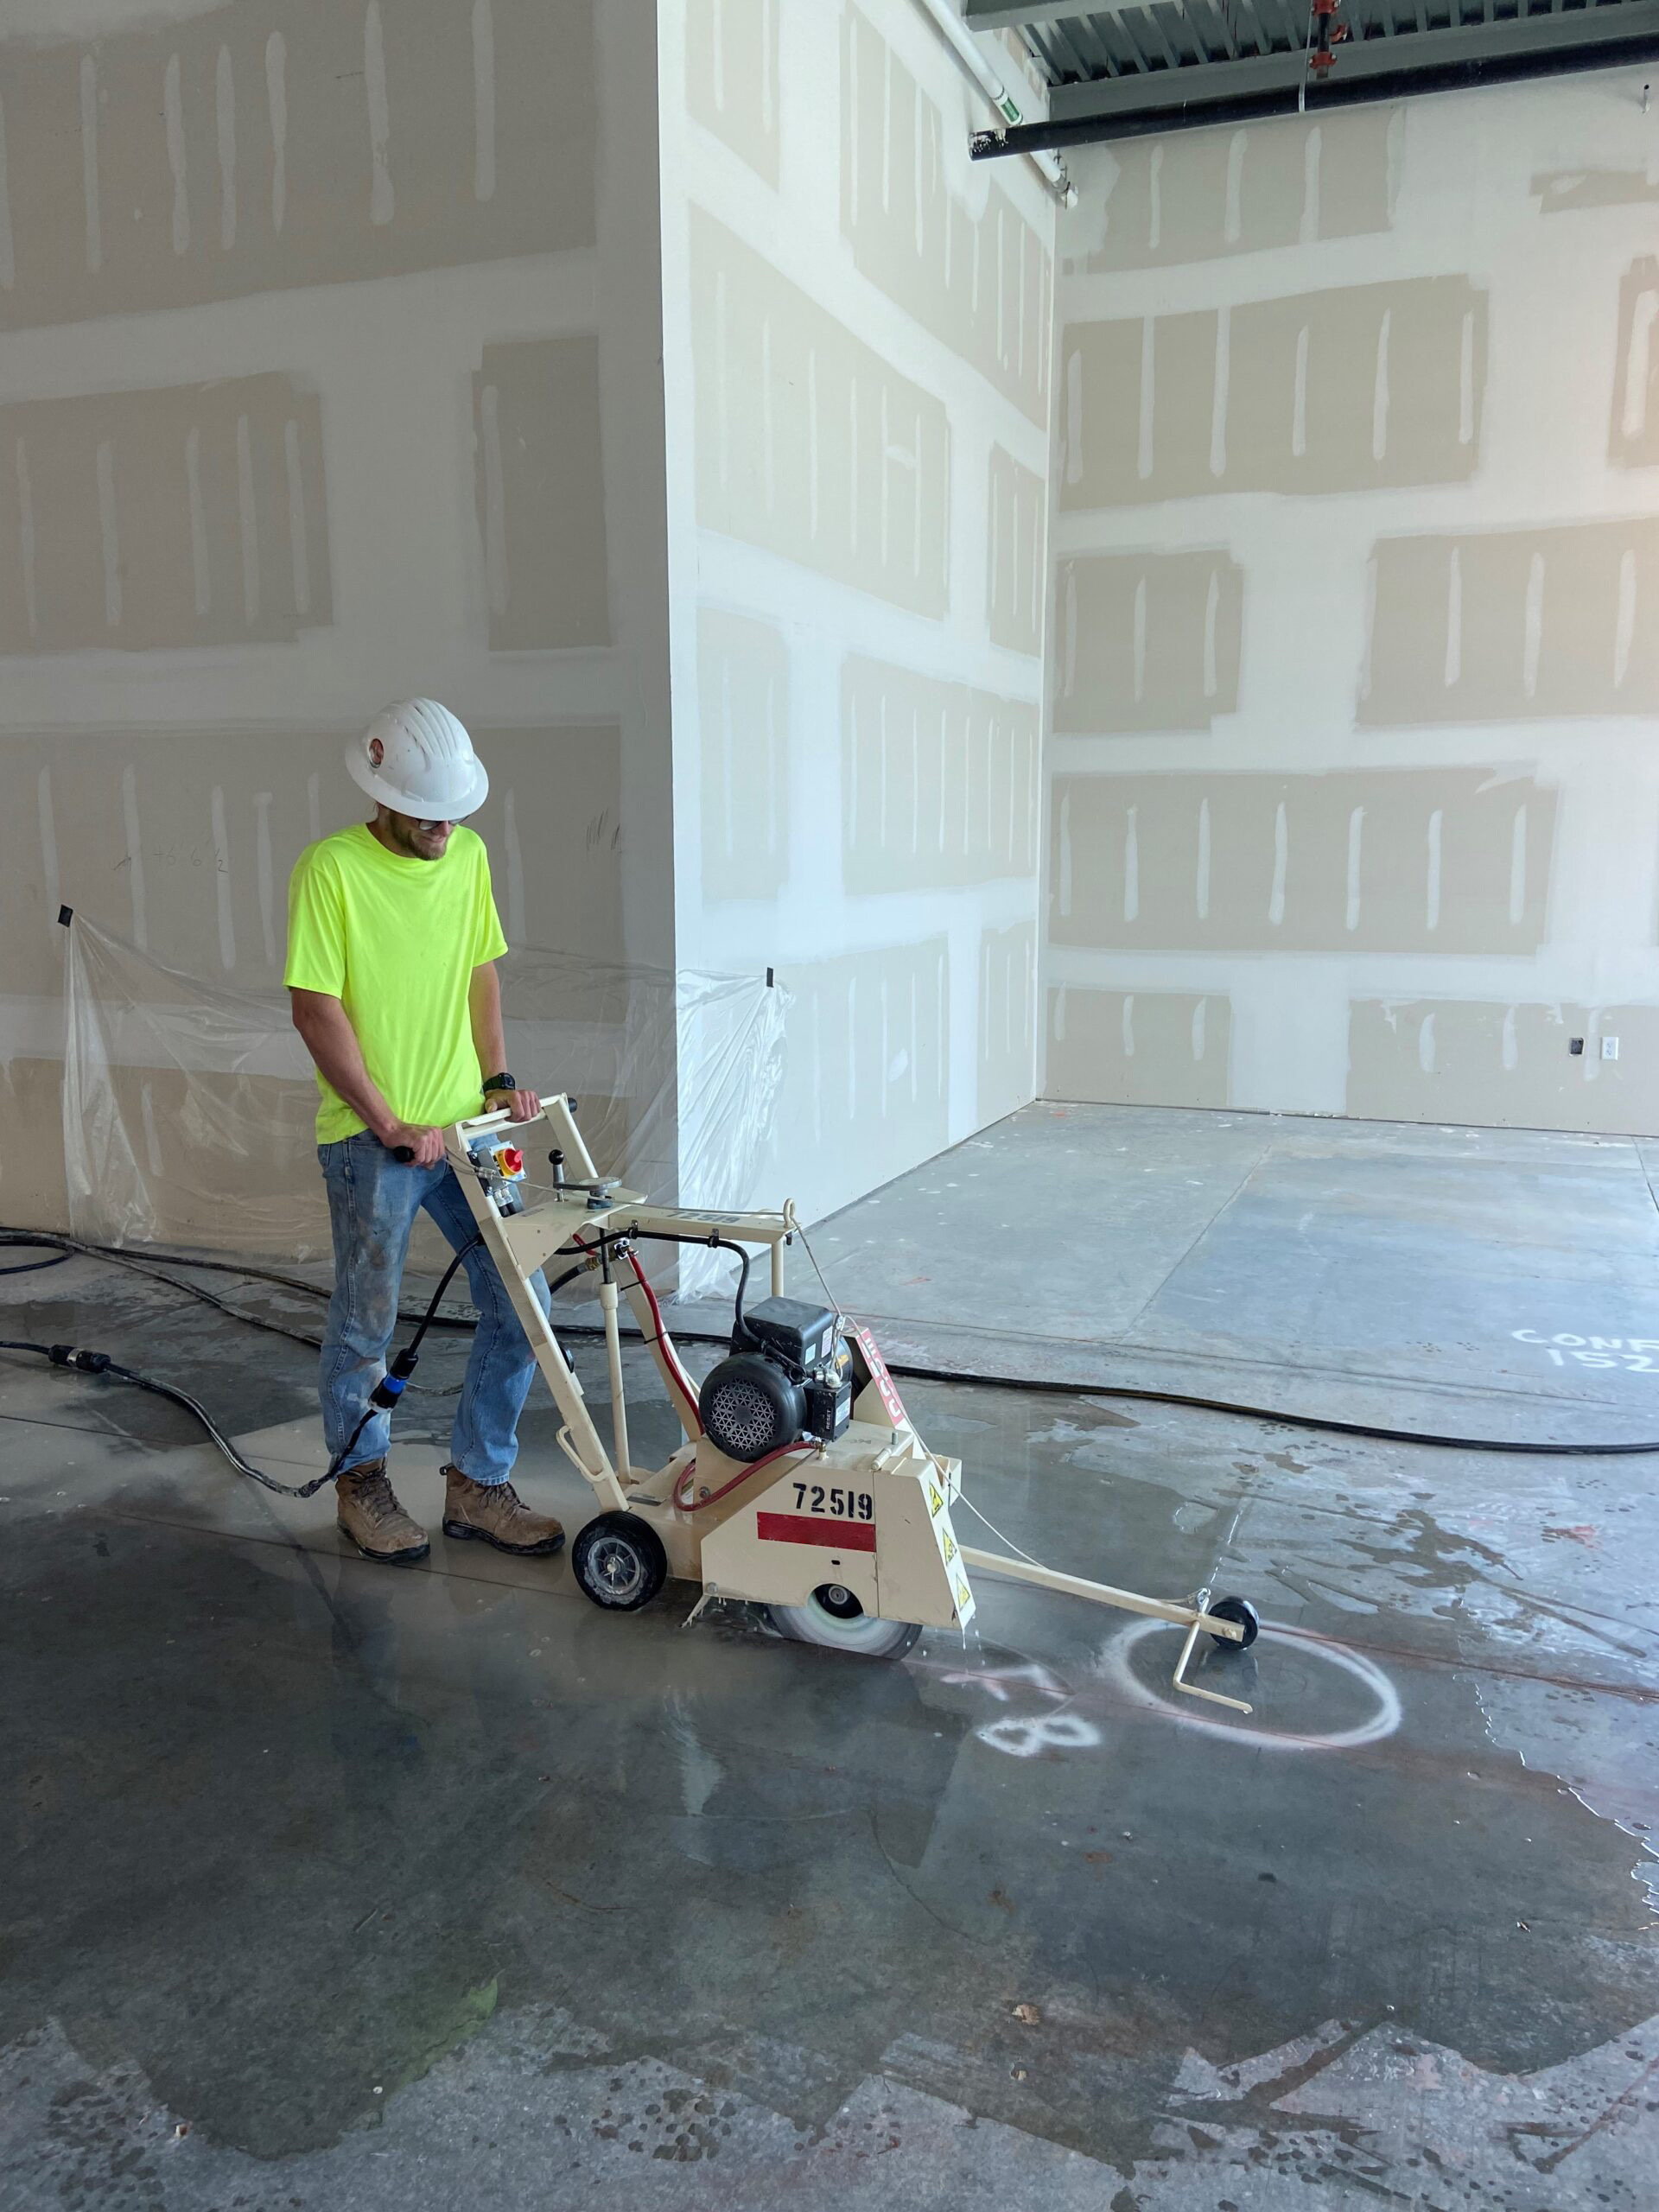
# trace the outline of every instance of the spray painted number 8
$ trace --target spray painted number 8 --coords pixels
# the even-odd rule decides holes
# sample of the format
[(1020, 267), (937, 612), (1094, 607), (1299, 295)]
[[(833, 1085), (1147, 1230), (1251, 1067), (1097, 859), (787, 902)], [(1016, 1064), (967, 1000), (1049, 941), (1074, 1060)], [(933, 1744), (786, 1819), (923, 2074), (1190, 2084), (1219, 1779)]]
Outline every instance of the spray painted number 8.
[(1032, 1758), (1054, 1750), (1094, 1748), (1102, 1742), (1098, 1729), (1082, 1717), (1063, 1710), (1025, 1718), (1008, 1716), (982, 1725), (975, 1732), (979, 1740), (997, 1751), (1019, 1758)]
[(794, 1485), (798, 1510), (869, 1522), (874, 1519), (874, 1503), (872, 1494), (797, 1482)]

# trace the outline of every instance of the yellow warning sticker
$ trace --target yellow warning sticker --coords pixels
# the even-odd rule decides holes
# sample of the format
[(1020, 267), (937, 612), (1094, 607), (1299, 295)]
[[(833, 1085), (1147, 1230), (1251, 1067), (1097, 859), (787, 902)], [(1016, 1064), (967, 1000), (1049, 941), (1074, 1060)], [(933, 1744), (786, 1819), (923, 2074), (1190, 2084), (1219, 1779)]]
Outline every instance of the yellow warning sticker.
[(948, 1566), (956, 1556), (957, 1548), (950, 1534), (947, 1531), (943, 1536), (943, 1555), (944, 1563)]
[(972, 1605), (972, 1594), (964, 1578), (959, 1577), (956, 1587), (956, 1595), (958, 1610), (962, 1611)]
[(944, 1509), (945, 1500), (937, 1487), (930, 1483), (928, 1491), (931, 1516), (936, 1517)]

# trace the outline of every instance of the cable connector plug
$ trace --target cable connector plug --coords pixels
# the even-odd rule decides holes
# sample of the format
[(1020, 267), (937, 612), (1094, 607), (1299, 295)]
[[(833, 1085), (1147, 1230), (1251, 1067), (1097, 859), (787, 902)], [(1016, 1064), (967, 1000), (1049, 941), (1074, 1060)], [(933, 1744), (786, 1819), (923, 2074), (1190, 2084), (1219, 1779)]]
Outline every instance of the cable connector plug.
[(390, 1370), (371, 1395), (370, 1403), (377, 1408), (390, 1408), (395, 1407), (405, 1389), (409, 1379), (418, 1363), (418, 1356), (411, 1348), (399, 1352), (394, 1358)]
[(111, 1364), (111, 1356), (99, 1352), (79, 1349), (65, 1343), (48, 1347), (48, 1356), (52, 1363), (60, 1367), (71, 1367), (89, 1374), (100, 1374), (108, 1370)]

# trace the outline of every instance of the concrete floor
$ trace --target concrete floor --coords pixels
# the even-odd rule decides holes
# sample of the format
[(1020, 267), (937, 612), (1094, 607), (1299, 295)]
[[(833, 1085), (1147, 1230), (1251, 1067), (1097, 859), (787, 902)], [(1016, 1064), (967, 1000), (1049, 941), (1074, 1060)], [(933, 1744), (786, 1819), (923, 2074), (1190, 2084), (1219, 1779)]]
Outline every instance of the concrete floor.
[[(683, 1630), (683, 1599), (618, 1621), (586, 1604), (563, 1562), (514, 1563), (436, 1541), (429, 1567), (397, 1574), (341, 1553), (324, 1501), (291, 1507), (237, 1479), (165, 1404), (4, 1358), (0, 1399), (0, 2206), (292, 2212), (550, 2207), (1042, 2207), (1042, 2212), (1465, 2212), (1649, 2211), (1659, 2198), (1659, 1460), (1527, 1459), (1376, 1445), (1197, 1413), (997, 1388), (909, 1387), (912, 1411), (994, 1523), (1041, 1558), (1176, 1595), (1210, 1580), (1254, 1596), (1272, 1626), (1252, 1654), (1207, 1664), (1257, 1704), (1249, 1721), (1164, 1695), (1173, 1632), (983, 1579), (969, 1638), (930, 1634), (896, 1667), (802, 1650), (734, 1609)], [(1656, 1217), (1636, 1147), (1579, 1140), (1036, 1108), (830, 1224), (812, 1241), (844, 1298), (896, 1317), (886, 1337), (1004, 1348), (1017, 1319), (1023, 1360), (1253, 1382), (1265, 1403), (1367, 1403), (1400, 1426), (1452, 1408), (1468, 1433), (1659, 1433), (1650, 1370), (1554, 1365), (1513, 1330), (1628, 1340), (1650, 1325)], [(0, 1284), (0, 1332), (90, 1342), (196, 1389), (274, 1465), (310, 1460), (310, 1362), (302, 1350), (85, 1262)], [(425, 1395), (400, 1414), (399, 1486), (434, 1521), (443, 1401)], [(524, 1424), (523, 1487), (577, 1522), (584, 1502), (537, 1397)], [(666, 1449), (671, 1425), (640, 1382), (638, 1456)], [(246, 1303), (313, 1325), (302, 1302), (246, 1292)], [(454, 1378), (454, 1341), (422, 1363), (423, 1382)]]
[(1151, 1109), (1036, 1105), (931, 1162), (812, 1232), (813, 1246), (845, 1300), (880, 1318), (895, 1354), (999, 1375), (1145, 1384), (1394, 1427), (1541, 1439), (1659, 1434), (1658, 1217), (1653, 1191), (1659, 1141)]

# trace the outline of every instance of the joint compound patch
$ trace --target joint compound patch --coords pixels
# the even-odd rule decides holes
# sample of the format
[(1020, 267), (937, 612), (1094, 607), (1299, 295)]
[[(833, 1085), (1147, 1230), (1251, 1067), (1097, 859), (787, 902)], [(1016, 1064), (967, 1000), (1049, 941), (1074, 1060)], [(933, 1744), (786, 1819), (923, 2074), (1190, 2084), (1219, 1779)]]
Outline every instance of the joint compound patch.
[(843, 877), (849, 893), (906, 892), (1036, 876), (1040, 821), (1039, 709), (1036, 701), (1007, 696), (925, 676), (894, 664), (855, 655), (843, 664), (841, 694)]
[(978, 954), (977, 1111), (980, 1126), (986, 1126), (1015, 1110), (1031, 1097), (1034, 1086), (1038, 1004), (1036, 931), (1029, 920), (1002, 930), (987, 929), (982, 932)]
[[(1061, 384), (1069, 394), (1060, 458), (1059, 504), (1071, 512), (1243, 491), (1321, 493), (1470, 480), (1478, 467), (1486, 371), (1486, 295), (1460, 274), (1313, 290), (1223, 308), (1074, 322), (1063, 334)], [(1194, 425), (1207, 423), (1212, 435), (1194, 435)]]
[[(1650, 716), (1659, 706), (1659, 519), (1632, 515), (1614, 519), (1512, 530), (1382, 537), (1375, 547), (1367, 671), (1357, 719), (1363, 727), (1461, 724), (1597, 716)], [(1646, 382), (1631, 402), (1630, 422), (1646, 422)], [(1643, 458), (1659, 459), (1659, 437)]]
[(1529, 772), (1446, 766), (1422, 771), (1381, 768), (1283, 774), (1221, 771), (1058, 773), (1053, 779), (1050, 935), (1055, 945), (1173, 950), (1534, 953), (1545, 935), (1558, 794)]
[[(589, 247), (594, 242), (598, 129), (593, 8), (525, 0), (407, 0), (353, 7), (335, 0), (239, 0), (204, 10), (158, 7), (102, 12), (158, 20), (82, 42), (7, 36), (0, 60), (12, 257), (0, 284), (0, 327), (29, 327)], [(546, 128), (548, 87), (561, 88), (561, 127)]]
[(203, 383), (16, 402), (0, 408), (0, 652), (18, 653), (283, 643), (333, 621), (320, 399), (286, 374), (271, 372)]
[(1042, 429), (1046, 428), (1052, 261), (1047, 244), (1001, 184), (976, 177), (964, 191), (965, 175), (950, 155), (961, 111), (944, 111), (867, 16), (854, 6), (843, 17), (842, 99), (842, 229), (859, 271)]
[[(1150, 990), (1120, 992), (1065, 984), (1050, 989), (1045, 1096), (1056, 1100), (1217, 1108), (1230, 1104), (1233, 1008), (1228, 997)], [(1199, 866), (1207, 868), (1207, 855), (1201, 848)]]
[(902, 375), (828, 310), (703, 210), (690, 209), (697, 511), (700, 524), (926, 617), (944, 617), (950, 603), (950, 422), (936, 391)]

